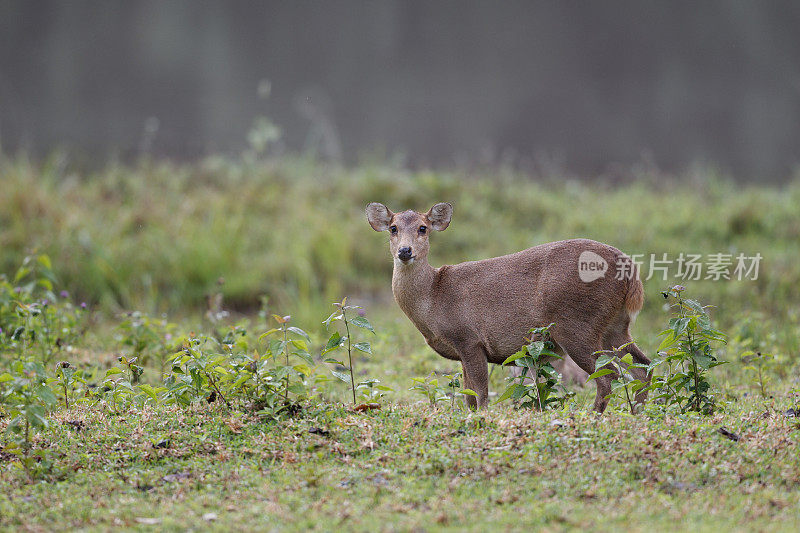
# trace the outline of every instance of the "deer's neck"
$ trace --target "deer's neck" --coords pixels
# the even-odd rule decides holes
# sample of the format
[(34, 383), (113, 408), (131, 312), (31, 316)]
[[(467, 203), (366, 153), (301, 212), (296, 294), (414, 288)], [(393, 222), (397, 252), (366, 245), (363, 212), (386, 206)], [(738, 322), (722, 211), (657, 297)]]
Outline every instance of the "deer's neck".
[(430, 312), (435, 275), (435, 269), (426, 261), (416, 261), (409, 265), (404, 265), (396, 261), (394, 267), (392, 279), (392, 289), (395, 299), (402, 310), (415, 324), (420, 329), (428, 322), (427, 317)]

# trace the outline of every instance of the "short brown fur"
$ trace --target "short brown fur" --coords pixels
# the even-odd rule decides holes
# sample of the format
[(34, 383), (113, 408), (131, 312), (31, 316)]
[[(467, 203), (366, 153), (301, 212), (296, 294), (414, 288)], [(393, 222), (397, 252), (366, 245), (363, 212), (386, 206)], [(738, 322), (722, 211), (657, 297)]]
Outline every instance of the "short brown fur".
[[(425, 214), (408, 210), (395, 214), (382, 204), (370, 203), (366, 209), (368, 221), (375, 231), (390, 231), (390, 249), (394, 262), (392, 289), (397, 303), (422, 334), (429, 345), (443, 357), (461, 362), (466, 387), (475, 390), (477, 397), (465, 396), (472, 408), (488, 406), (488, 363), (500, 364), (523, 345), (531, 328), (554, 323), (550, 333), (560, 352), (569, 356), (587, 373), (594, 373), (597, 351), (614, 349), (627, 344), (623, 351), (631, 354), (637, 363), (649, 364), (649, 360), (632, 341), (628, 326), (643, 305), (643, 287), (634, 266), (623, 279), (615, 279), (616, 264), (630, 264), (630, 258), (614, 247), (585, 238), (547, 243), (509, 255), (434, 268), (427, 262), (429, 230), (446, 230), (452, 215), (452, 206), (447, 203), (436, 204)], [(578, 258), (583, 251), (593, 252), (603, 258), (610, 267), (603, 277), (587, 283), (579, 279)], [(596, 379), (597, 389), (594, 409), (601, 413), (606, 407), (613, 376), (607, 375)], [(631, 368), (634, 375), (645, 382), (651, 377), (641, 369)], [(636, 397), (640, 403), (647, 397), (644, 391)]]

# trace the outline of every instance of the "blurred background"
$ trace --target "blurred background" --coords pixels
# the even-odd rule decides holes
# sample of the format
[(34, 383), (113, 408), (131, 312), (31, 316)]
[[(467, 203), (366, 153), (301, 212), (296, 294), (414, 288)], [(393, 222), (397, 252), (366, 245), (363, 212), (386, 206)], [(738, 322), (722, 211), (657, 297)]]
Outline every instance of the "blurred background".
[(669, 254), (762, 254), (757, 280), (686, 280), (675, 276), (645, 280), (647, 299), (634, 333), (642, 348), (653, 350), (667, 315), (659, 292), (675, 282), (686, 285), (690, 295), (712, 305), (721, 324), (786, 354), (797, 354), (800, 289), (800, 3), (788, 1), (425, 2), (417, 1), (92, 1), (0, 0), (0, 271), (12, 277), (27, 255), (48, 254), (60, 288), (109, 318), (134, 310), (175, 317), (291, 315), (302, 328), (318, 331), (333, 302), (347, 296), (366, 307), (378, 325), (403, 332), (386, 343), (406, 342), (428, 360), (422, 340), (392, 301), (387, 237), (372, 231), (364, 218), (364, 205), (379, 200), (394, 210), (426, 210), (441, 200), (455, 205), (454, 221), (446, 232), (431, 237), (433, 266), (505, 254), (553, 240), (586, 237), (612, 244), (630, 254)]
[(628, 177), (633, 166), (681, 174), (699, 163), (742, 181), (786, 182), (797, 169), (800, 147), (800, 3), (792, 1), (503, 1), (207, 1), (107, 1), (1, 0), (0, 5), (0, 140), (5, 151), (45, 155), (60, 147), (89, 162), (151, 154), (189, 161), (212, 154), (235, 154), (255, 142), (270, 142), (273, 153), (300, 152), (352, 164), (371, 158), (397, 157), (410, 168), (509, 164), (529, 174), (559, 173), (583, 177)]

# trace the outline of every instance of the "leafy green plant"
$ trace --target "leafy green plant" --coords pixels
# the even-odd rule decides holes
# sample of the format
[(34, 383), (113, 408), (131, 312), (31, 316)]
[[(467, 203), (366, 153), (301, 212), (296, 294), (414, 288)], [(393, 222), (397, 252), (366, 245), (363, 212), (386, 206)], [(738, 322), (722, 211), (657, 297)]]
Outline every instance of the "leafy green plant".
[(25, 257), (22, 264), (17, 270), (10, 282), (6, 275), (0, 275), (0, 354), (7, 352), (15, 353), (18, 359), (27, 359), (34, 355), (46, 365), (57, 355), (64, 350), (71, 350), (73, 346), (84, 333), (86, 325), (85, 303), (78, 307), (72, 304), (66, 291), (56, 294), (54, 288), (56, 280), (49, 257), (45, 255), (31, 255)]
[[(337, 365), (346, 369), (348, 373), (343, 372), (335, 368), (331, 369), (332, 374), (340, 380), (350, 383), (352, 392), (353, 404), (357, 403), (356, 393), (357, 385), (355, 381), (353, 365), (353, 349), (368, 354), (373, 354), (369, 341), (353, 342), (350, 326), (356, 326), (370, 331), (374, 334), (374, 328), (364, 315), (361, 306), (348, 305), (346, 296), (341, 302), (332, 304), (337, 308), (323, 323), (329, 330), (332, 323), (341, 322), (346, 330), (343, 337), (337, 330), (330, 336), (322, 353), (323, 356), (342, 347), (346, 348), (348, 359), (348, 366), (341, 361), (334, 358), (326, 358), (325, 362)], [(348, 316), (348, 312), (357, 311), (357, 314)]]
[(676, 285), (661, 293), (665, 299), (673, 299), (673, 316), (669, 322), (668, 328), (659, 334), (664, 337), (657, 351), (661, 357), (650, 364), (650, 370), (660, 367), (664, 367), (664, 374), (653, 378), (649, 389), (655, 391), (655, 400), (666, 405), (676, 405), (683, 411), (695, 411), (707, 414), (713, 412), (715, 403), (708, 377), (709, 370), (726, 362), (718, 360), (715, 354), (715, 347), (726, 342), (726, 335), (712, 327), (711, 320), (704, 307), (697, 301), (684, 298), (682, 294), (685, 290), (684, 286)]
[(449, 394), (451, 401), (451, 409), (455, 407), (455, 399), (457, 394), (462, 394), (477, 397), (477, 394), (474, 390), (466, 388), (462, 388), (462, 375), (461, 371), (450, 374), (444, 374), (443, 377), (447, 382), (447, 386), (449, 390)]
[[(184, 386), (184, 390), (193, 392), (193, 399), (205, 398), (210, 404), (218, 399), (230, 407), (231, 403), (222, 390), (222, 382), (229, 373), (227, 366), (228, 360), (227, 354), (207, 349), (207, 345), (215, 340), (204, 336), (192, 336), (187, 340), (182, 351), (175, 354), (172, 359), (172, 373), (180, 376), (180, 381)], [(168, 386), (174, 393), (177, 388)]]
[(385, 385), (381, 385), (380, 381), (376, 379), (368, 379), (359, 383), (356, 387), (356, 392), (361, 399), (367, 402), (373, 402), (382, 398), (389, 392), (394, 392), (394, 389)]
[(509, 378), (510, 384), (504, 392), (496, 401), (496, 403), (511, 399), (518, 407), (543, 410), (551, 406), (563, 407), (567, 400), (575, 395), (562, 385), (559, 374), (549, 361), (562, 358), (555, 351), (555, 345), (551, 340), (549, 331), (553, 324), (543, 327), (531, 328), (529, 343), (516, 353), (510, 356), (503, 362), (503, 366), (514, 364), (522, 368), (520, 375)]
[(138, 359), (142, 365), (149, 365), (152, 360), (156, 361), (161, 375), (165, 373), (166, 366), (173, 352), (169, 349), (173, 335), (176, 329), (176, 325), (168, 322), (166, 318), (156, 319), (137, 311), (126, 313), (124, 320), (117, 326), (118, 338), (121, 344), (131, 350), (129, 356)]
[[(313, 360), (308, 350), (309, 337), (307, 333), (299, 328), (290, 325), (291, 316), (272, 315), (280, 327), (269, 330), (261, 336), (262, 339), (278, 333), (279, 338), (270, 345), (270, 350), (274, 357), (282, 354), (285, 358), (285, 365), (277, 369), (284, 383), (283, 387), (284, 401), (289, 402), (290, 382), (292, 372), (307, 376), (311, 374), (311, 367)], [(298, 365), (292, 365), (289, 357), (293, 355), (299, 357), (305, 362)], [(301, 338), (289, 339), (289, 333)]]
[(447, 388), (441, 386), (438, 378), (431, 374), (429, 377), (412, 377), (412, 385), (408, 390), (417, 392), (427, 399), (430, 405), (434, 408), (440, 402), (446, 401), (450, 399)]
[[(774, 376), (785, 377), (786, 366), (771, 352), (778, 342), (776, 332), (766, 324), (766, 318), (762, 313), (752, 312), (738, 317), (731, 339), (731, 351), (741, 351), (740, 359), (744, 366), (744, 370), (751, 378), (753, 384), (764, 398), (769, 397), (768, 386)], [(796, 323), (795, 317), (789, 316), (787, 322)]]
[[(271, 329), (260, 336), (259, 340), (269, 339), (268, 350), (273, 365), (268, 367), (266, 360), (260, 365), (255, 361), (247, 367), (253, 370), (255, 379), (261, 383), (264, 393), (260, 400), (262, 415), (274, 418), (284, 412), (293, 412), (299, 408), (298, 402), (305, 400), (310, 396), (307, 380), (314, 374), (314, 361), (309, 351), (310, 337), (303, 329), (290, 325), (291, 316), (272, 315), (280, 327)], [(294, 404), (290, 400), (290, 393), (294, 395)], [(277, 401), (277, 397), (282, 397), (282, 402)]]
[(630, 413), (634, 414), (638, 405), (635, 398), (636, 394), (648, 385), (631, 374), (630, 368), (639, 368), (648, 369), (649, 365), (634, 363), (632, 355), (626, 352), (621, 358), (620, 355), (630, 342), (611, 351), (603, 350), (596, 352), (595, 372), (588, 376), (587, 381), (610, 374), (614, 374), (610, 396), (622, 392)]
[(56, 396), (48, 385), (44, 367), (40, 362), (16, 361), (11, 366), (11, 372), (0, 374), (0, 402), (10, 419), (5, 432), (11, 437), (10, 445), (5, 446), (5, 451), (17, 456), (20, 465), (32, 480), (40, 476), (51, 464), (45, 450), (40, 450), (33, 454), (31, 441), (33, 433), (48, 428), (47, 409), (57, 403)]
[(160, 395), (161, 401), (186, 405), (199, 401), (213, 402), (220, 401), (230, 408), (245, 406), (266, 418), (276, 419), (284, 414), (296, 412), (300, 407), (299, 403), (313, 396), (307, 380), (315, 374), (313, 358), (309, 351), (310, 337), (302, 329), (290, 325), (291, 316), (273, 315), (278, 327), (270, 329), (258, 338), (258, 345), (264, 345), (263, 351), (251, 346), (245, 324), (233, 325), (222, 338), (192, 334), (180, 340), (184, 348), (171, 358), (172, 370), (165, 378), (163, 386), (153, 390)]
[(70, 405), (69, 400), (74, 393), (77, 384), (85, 384), (83, 377), (83, 371), (76, 368), (66, 361), (61, 361), (56, 366), (55, 377), (47, 380), (48, 384), (54, 385), (63, 398), (65, 408), (69, 409)]
[(742, 354), (742, 362), (745, 364), (744, 369), (752, 375), (753, 382), (759, 390), (762, 397), (766, 399), (769, 395), (767, 389), (767, 384), (771, 381), (770, 374), (774, 366), (775, 360), (773, 355), (760, 352), (747, 351)]

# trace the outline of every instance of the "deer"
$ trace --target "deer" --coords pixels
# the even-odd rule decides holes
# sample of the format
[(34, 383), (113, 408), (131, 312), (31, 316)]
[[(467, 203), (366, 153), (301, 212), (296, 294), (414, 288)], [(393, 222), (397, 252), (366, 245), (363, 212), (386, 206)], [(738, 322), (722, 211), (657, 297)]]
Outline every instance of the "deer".
[[(366, 206), (366, 219), (375, 231), (389, 233), (389, 249), (393, 259), (392, 292), (396, 303), (419, 331), (429, 346), (443, 358), (461, 362), (465, 387), (476, 395), (465, 394), (465, 401), (470, 409), (486, 409), (489, 403), (488, 364), (501, 364), (524, 345), (532, 328), (552, 325), (549, 331), (557, 355), (569, 358), (588, 374), (593, 374), (599, 352), (611, 351), (619, 356), (629, 353), (634, 363), (649, 365), (650, 361), (632, 340), (630, 326), (644, 305), (644, 292), (637, 268), (629, 256), (609, 245), (589, 239), (571, 239), (542, 244), (508, 255), (433, 268), (428, 261), (430, 231), (445, 231), (451, 221), (454, 207), (449, 203), (436, 203), (426, 214), (411, 210), (395, 213), (381, 203), (373, 202)], [(602, 413), (607, 407), (615, 374), (611, 373), (596, 378), (595, 412)], [(637, 365), (628, 369), (637, 378), (648, 385), (652, 374)], [(645, 388), (636, 393), (636, 402), (641, 405), (647, 398)]]

